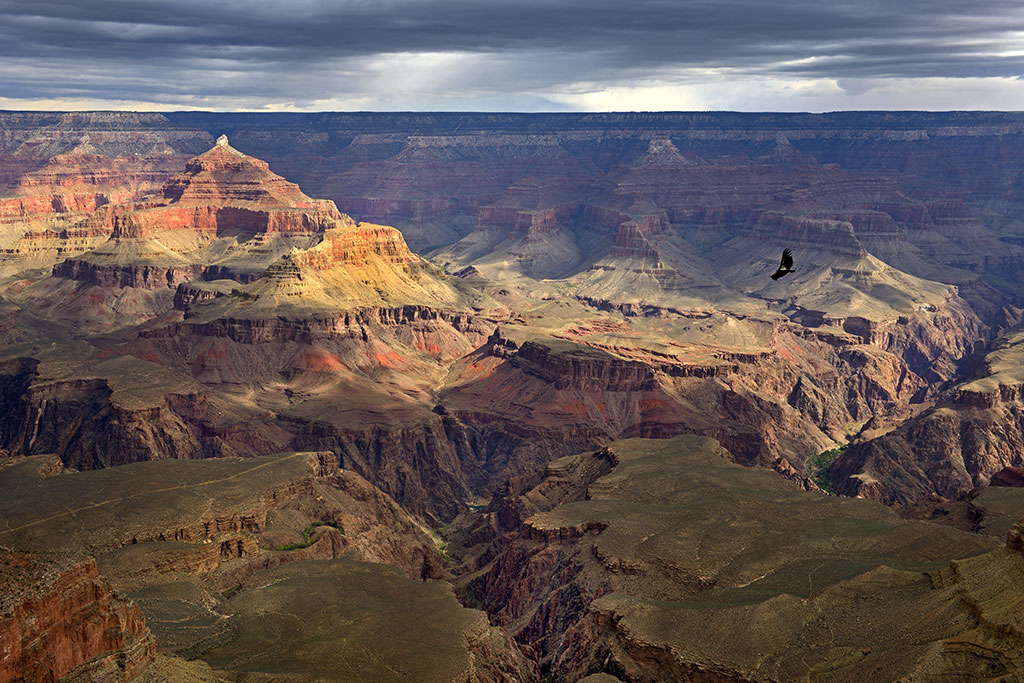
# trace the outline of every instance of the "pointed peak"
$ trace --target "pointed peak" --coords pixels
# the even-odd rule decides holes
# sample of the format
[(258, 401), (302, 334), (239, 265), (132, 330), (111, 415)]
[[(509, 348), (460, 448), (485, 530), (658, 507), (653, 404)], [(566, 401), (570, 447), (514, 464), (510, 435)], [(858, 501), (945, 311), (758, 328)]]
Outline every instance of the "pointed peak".
[[(264, 206), (314, 208), (319, 202), (304, 195), (298, 187), (270, 170), (267, 163), (257, 158), (249, 156), (230, 146), (226, 135), (221, 135), (210, 149), (188, 161), (183, 172), (176, 175), (164, 185), (163, 194), (165, 198), (174, 201), (227, 202), (255, 202)], [(336, 212), (332, 205), (328, 212)]]
[(671, 139), (667, 138), (652, 138), (649, 142), (648, 151), (634, 163), (634, 165), (675, 166), (691, 166), (696, 164), (692, 161), (683, 156)]
[(675, 144), (668, 138), (652, 138), (649, 142), (648, 153), (653, 154), (679, 154), (679, 151)]
[(249, 157), (229, 144), (228, 137), (222, 134), (216, 140), (215, 144), (209, 149), (194, 159), (195, 160), (217, 159), (222, 158), (229, 159), (233, 158), (250, 159), (258, 163), (264, 163), (256, 159)]

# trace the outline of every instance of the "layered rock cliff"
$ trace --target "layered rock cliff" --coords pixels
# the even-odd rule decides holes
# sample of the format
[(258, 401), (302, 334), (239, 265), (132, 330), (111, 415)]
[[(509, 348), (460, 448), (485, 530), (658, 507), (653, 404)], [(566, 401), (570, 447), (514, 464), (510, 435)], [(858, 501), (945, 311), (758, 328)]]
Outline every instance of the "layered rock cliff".
[(996, 349), (988, 354), (977, 371), (978, 377), (959, 384), (939, 396), (935, 405), (887, 434), (852, 446), (831, 466), (830, 476), (839, 492), (891, 503), (909, 503), (930, 494), (951, 498), (961, 497), (975, 487), (987, 484), (994, 475), (1005, 467), (1024, 465), (1024, 411), (1021, 404), (1023, 383), (1019, 368), (1024, 339), (1019, 331), (1003, 338)]
[(93, 558), (31, 554), (0, 547), (0, 580), (4, 588), (0, 596), (0, 682), (37, 681), (43, 682), (100, 680), (131, 681), (140, 679), (156, 656), (154, 640), (137, 605), (112, 590), (108, 581), (99, 574)]
[[(423, 527), (389, 497), (352, 472), (338, 469), (331, 453), (289, 453), (265, 458), (140, 463), (90, 472), (66, 472), (55, 455), (20, 458), (0, 468), (3, 489), (16, 493), (0, 503), (4, 542), (21, 548), (88, 547), (114, 586), (136, 598), (163, 650), (201, 658), (238, 674), (310, 673), (332, 679), (359, 670), (373, 680), (396, 667), (433, 679), (463, 672), (484, 680), (536, 680), (536, 670), (502, 630), (491, 627), (483, 613), (462, 608), (443, 582), (426, 580), (446, 577), (449, 565)], [(140, 671), (132, 651), (110, 651), (75, 669), (67, 680), (129, 680)], [(79, 612), (62, 611), (69, 634), (91, 637), (96, 631), (113, 642), (121, 631), (98, 622), (88, 604)], [(276, 617), (248, 612), (248, 606), (277, 602), (283, 588), (287, 595), (272, 612), (297, 620), (282, 632)], [(381, 663), (379, 637), (390, 632), (393, 651)], [(315, 656), (292, 643), (307, 640), (324, 644)], [(416, 622), (417, 638), (395, 638), (412, 620)], [(153, 636), (145, 630), (147, 662), (153, 659)], [(21, 625), (47, 626), (21, 613)], [(250, 639), (272, 639), (254, 648)], [(378, 657), (360, 655), (370, 646)], [(122, 487), (126, 475), (132, 483), (131, 490)], [(127, 613), (141, 619), (134, 604)]]

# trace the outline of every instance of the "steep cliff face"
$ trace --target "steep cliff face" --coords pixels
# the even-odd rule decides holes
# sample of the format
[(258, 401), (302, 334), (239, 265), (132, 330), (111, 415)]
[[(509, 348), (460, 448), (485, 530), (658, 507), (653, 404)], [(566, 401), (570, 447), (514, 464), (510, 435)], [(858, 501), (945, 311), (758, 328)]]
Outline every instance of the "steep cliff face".
[(1024, 465), (1024, 411), (1021, 404), (1023, 386), (1019, 368), (1024, 339), (1018, 331), (1004, 338), (997, 349), (987, 355), (977, 378), (960, 384), (938, 397), (935, 405), (890, 433), (852, 446), (831, 466), (830, 475), (839, 492), (891, 503), (907, 503), (931, 494), (952, 498), (960, 497), (975, 487), (987, 484), (994, 475), (1005, 467)]
[[(92, 220), (97, 213), (103, 213), (111, 206), (137, 201), (147, 194), (158, 190), (189, 156), (196, 139), (212, 139), (205, 133), (145, 129), (158, 121), (147, 117), (90, 115), (8, 116), (3, 125), (4, 139), (0, 146), (0, 243), (0, 275), (36, 268), (47, 268), (66, 257), (78, 255), (101, 243), (110, 233), (110, 226)], [(6, 162), (11, 162), (13, 174), (5, 174)]]
[(117, 204), (135, 200), (146, 193), (158, 189), (174, 171), (174, 165), (180, 164), (180, 156), (172, 155), (137, 157), (109, 157), (95, 152), (88, 142), (76, 148), (49, 158), (43, 167), (23, 176), (7, 187), (4, 198), (0, 199), (0, 218), (35, 218), (65, 214), (86, 214), (108, 204)]
[(38, 268), (47, 268), (68, 257), (79, 255), (101, 244), (112, 232), (111, 207), (137, 201), (147, 194), (156, 191), (180, 163), (181, 157), (173, 155), (109, 157), (94, 153), (87, 143), (74, 150), (49, 158), (43, 167), (19, 178), (5, 190), (0, 190), (0, 276)]
[[(159, 458), (191, 458), (214, 454), (209, 449), (213, 432), (201, 438), (200, 425), (209, 408), (198, 386), (174, 377), (153, 363), (122, 357), (107, 360), (92, 358), (84, 347), (55, 347), (52, 353), (40, 357), (19, 357), (4, 361), (0, 373), (4, 381), (3, 416), (0, 420), (0, 441), (7, 450), (18, 455), (58, 453), (68, 467), (91, 469)], [(141, 392), (130, 383), (143, 378), (152, 383)], [(256, 444), (262, 440), (254, 434)], [(267, 447), (264, 440), (258, 448)]]
[[(335, 199), (343, 211), (399, 227), (417, 249), (430, 248), (454, 242), (472, 230), (483, 231), (493, 228), (506, 231), (516, 223), (509, 219), (516, 213), (503, 210), (507, 205), (538, 210), (535, 191), (538, 179), (545, 184), (551, 179), (586, 178), (588, 169), (558, 144), (553, 136), (479, 131), (468, 135), (434, 135), (408, 134), (356, 135), (340, 157), (355, 162), (323, 180), (320, 192)], [(504, 201), (506, 193), (518, 195), (531, 202), (530, 206)], [(525, 181), (521, 189), (516, 189), (517, 181)]]
[(0, 682), (35, 681), (54, 683), (58, 680), (78, 681), (95, 680), (126, 681), (138, 680), (156, 657), (155, 643), (142, 614), (133, 602), (112, 591), (109, 583), (98, 572), (94, 559), (30, 554), (0, 547), (0, 578), (4, 587), (0, 602)]

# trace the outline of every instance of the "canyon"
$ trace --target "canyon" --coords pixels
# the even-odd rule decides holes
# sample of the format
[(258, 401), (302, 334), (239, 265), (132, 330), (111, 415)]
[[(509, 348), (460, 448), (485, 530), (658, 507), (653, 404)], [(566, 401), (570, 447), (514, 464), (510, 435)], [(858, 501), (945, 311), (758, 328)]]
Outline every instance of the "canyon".
[[(45, 675), (24, 655), (4, 673), (84, 681), (101, 669), (113, 680), (584, 680), (850, 680), (854, 678), (1008, 680), (1024, 671), (1021, 623), (1024, 431), (1021, 372), (1024, 302), (1024, 115), (1000, 112), (781, 114), (163, 114), (0, 112), (0, 489), (0, 545), (27, 588), (4, 602), (5, 637), (22, 651), (53, 650)], [(59, 585), (80, 586), (77, 608), (118, 625), (70, 637), (47, 619)], [(794, 251), (795, 273), (771, 281), (783, 247)]]

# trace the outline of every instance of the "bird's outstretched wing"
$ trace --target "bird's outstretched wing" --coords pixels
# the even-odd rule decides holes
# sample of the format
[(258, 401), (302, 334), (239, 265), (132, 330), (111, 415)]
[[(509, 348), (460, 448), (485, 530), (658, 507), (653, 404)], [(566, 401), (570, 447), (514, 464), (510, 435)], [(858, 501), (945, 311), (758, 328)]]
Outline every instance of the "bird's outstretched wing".
[(793, 263), (792, 253), (790, 249), (786, 248), (783, 252), (781, 259), (781, 264), (780, 269), (787, 270), (787, 271), (792, 269)]
[(780, 267), (771, 275), (771, 279), (777, 280), (789, 273), (792, 272), (793, 259), (791, 250), (787, 248), (783, 252), (781, 260)]

